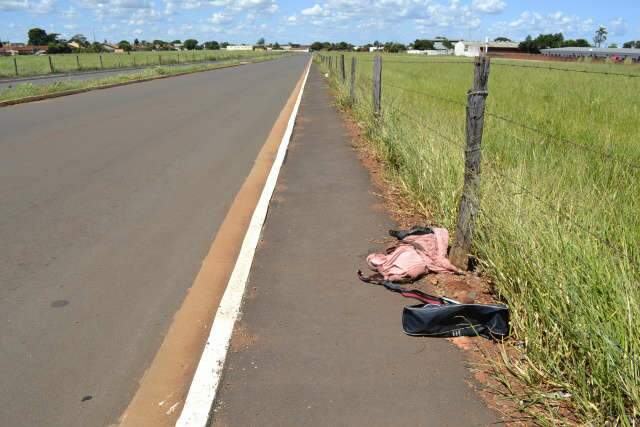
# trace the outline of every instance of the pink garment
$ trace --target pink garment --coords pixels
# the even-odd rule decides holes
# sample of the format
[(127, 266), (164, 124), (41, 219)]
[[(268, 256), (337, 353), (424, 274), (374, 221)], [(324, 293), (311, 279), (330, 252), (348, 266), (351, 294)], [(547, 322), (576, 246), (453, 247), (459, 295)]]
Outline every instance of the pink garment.
[(433, 228), (433, 234), (411, 235), (406, 237), (397, 244), (388, 249), (386, 254), (372, 254), (367, 257), (367, 263), (371, 269), (381, 274), (385, 280), (397, 282), (406, 281), (413, 281), (430, 272), (439, 273), (462, 273), (446, 258), (449, 236), (448, 231), (443, 228)]

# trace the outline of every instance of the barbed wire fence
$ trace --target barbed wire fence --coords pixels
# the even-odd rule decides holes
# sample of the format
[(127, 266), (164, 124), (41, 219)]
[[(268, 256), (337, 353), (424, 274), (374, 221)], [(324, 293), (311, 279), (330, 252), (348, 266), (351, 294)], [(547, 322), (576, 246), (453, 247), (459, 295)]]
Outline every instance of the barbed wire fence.
[[(480, 56), (473, 61), (465, 60), (439, 60), (417, 61), (384, 58), (384, 63), (409, 65), (442, 64), (473, 65), (473, 85), (467, 92), (467, 102), (419, 90), (412, 89), (382, 80), (383, 57), (379, 55), (359, 58), (355, 55), (351, 56), (351, 70), (348, 82), (346, 71), (344, 54), (334, 55), (319, 54), (318, 58), (321, 65), (329, 72), (335, 72), (338, 80), (348, 87), (350, 101), (354, 103), (358, 101), (356, 94), (357, 90), (365, 94), (370, 91), (374, 117), (380, 117), (382, 107), (382, 87), (390, 87), (400, 91), (431, 98), (465, 108), (466, 115), (464, 144), (446, 135), (438, 129), (425, 123), (415, 113), (411, 113), (396, 106), (392, 107), (394, 113), (403, 115), (449, 143), (461, 149), (464, 154), (464, 177), (462, 193), (459, 204), (456, 223), (456, 229), (450, 255), (452, 262), (461, 268), (468, 268), (478, 215), (482, 213), (480, 193), (480, 166), (482, 162), (493, 164), (492, 160), (482, 159), (482, 144), (485, 117), (491, 117), (508, 125), (520, 128), (540, 135), (552, 141), (599, 156), (604, 160), (623, 165), (632, 171), (640, 171), (640, 165), (635, 161), (605, 150), (599, 150), (574, 140), (517, 120), (512, 117), (486, 110), (486, 100), (489, 94), (487, 86), (491, 66), (525, 68), (558, 72), (596, 74), (618, 78), (638, 78), (640, 74), (634, 74), (496, 62), (492, 63), (490, 57)], [(503, 181), (537, 202), (541, 209), (550, 210), (572, 228), (597, 241), (614, 255), (630, 265), (638, 264), (636, 258), (627, 248), (613, 242), (607, 237), (585, 226), (571, 217), (541, 195), (501, 172), (499, 167), (492, 167), (492, 172)], [(357, 61), (373, 65), (373, 70), (370, 83), (366, 87), (356, 80)]]

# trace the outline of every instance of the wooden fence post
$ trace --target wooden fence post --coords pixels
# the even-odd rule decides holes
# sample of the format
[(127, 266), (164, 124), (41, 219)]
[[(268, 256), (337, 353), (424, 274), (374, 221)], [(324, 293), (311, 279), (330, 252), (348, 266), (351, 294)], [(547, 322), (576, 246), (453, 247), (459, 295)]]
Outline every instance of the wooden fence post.
[(352, 56), (351, 64), (350, 85), (350, 98), (352, 103), (355, 103), (355, 93), (356, 71), (356, 57)]
[(80, 70), (81, 68), (79, 59), (79, 55), (76, 55), (77, 70)]
[(135, 53), (132, 57), (132, 63), (133, 67), (134, 67), (138, 66), (136, 64), (136, 57)]
[(13, 58), (15, 73), (16, 77), (17, 76), (19, 75), (17, 61), (16, 56), (14, 56)]
[(451, 249), (450, 258), (451, 262), (462, 269), (467, 269), (469, 263), (468, 256), (471, 250), (473, 236), (480, 205), (480, 181), (481, 147), (483, 132), (485, 104), (488, 93), (487, 88), (490, 65), (490, 58), (481, 55), (474, 64), (474, 77), (472, 89), (467, 92), (466, 123), (466, 138), (463, 193), (460, 202), (454, 242)]
[(101, 69), (104, 69), (104, 67), (102, 55), (99, 55), (99, 58)]
[(50, 69), (51, 74), (52, 73), (54, 73), (54, 69), (52, 61), (52, 58), (50, 54), (48, 57)]
[(158, 55), (158, 60), (159, 60), (158, 64), (161, 65), (162, 64), (161, 59), (161, 55)]
[(343, 82), (345, 82), (346, 78), (345, 65), (345, 59), (344, 54), (341, 54), (340, 57), (340, 65), (339, 63), (341, 80)]
[(381, 93), (382, 89), (381, 85), (382, 69), (382, 59), (380, 55), (376, 55), (374, 59), (373, 78), (373, 98), (374, 114), (379, 117), (381, 110)]

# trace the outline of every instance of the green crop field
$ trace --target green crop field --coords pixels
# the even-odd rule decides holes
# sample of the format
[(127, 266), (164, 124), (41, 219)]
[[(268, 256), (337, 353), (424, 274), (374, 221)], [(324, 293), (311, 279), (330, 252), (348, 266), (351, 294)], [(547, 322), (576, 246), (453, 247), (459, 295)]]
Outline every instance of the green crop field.
[[(124, 53), (107, 53), (97, 54), (93, 53), (73, 54), (45, 55), (39, 56), (27, 55), (12, 57), (0, 57), (0, 78), (16, 77), (15, 65), (17, 64), (18, 76), (28, 76), (46, 74), (50, 74), (52, 70), (49, 61), (50, 57), (54, 72), (70, 72), (106, 69), (139, 67), (208, 61), (250, 58), (259, 55), (264, 55), (265, 51), (235, 51), (217, 50), (213, 51), (201, 50), (191, 51), (132, 52), (130, 54)], [(279, 53), (273, 53), (269, 54), (279, 55)]]
[[(483, 143), (481, 210), (473, 249), (484, 273), (490, 276), (500, 297), (510, 305), (515, 340), (522, 341), (522, 354), (510, 362), (512, 370), (527, 387), (530, 402), (536, 403), (548, 423), (560, 418), (552, 392), (560, 391), (574, 409), (578, 422), (594, 425), (636, 425), (640, 419), (640, 81), (640, 65), (491, 60)], [(323, 65), (336, 89), (339, 104), (352, 109), (374, 151), (384, 160), (390, 178), (402, 189), (409, 203), (427, 218), (453, 232), (462, 188), (464, 149), (466, 92), (471, 86), (474, 67), (469, 58), (422, 58), (406, 55), (383, 55), (382, 90), (382, 115), (377, 121), (372, 114), (372, 55), (357, 54), (356, 102), (351, 106), (348, 88), (351, 55), (346, 55), (347, 83), (341, 83), (337, 69)], [(550, 66), (574, 71), (549, 70)]]

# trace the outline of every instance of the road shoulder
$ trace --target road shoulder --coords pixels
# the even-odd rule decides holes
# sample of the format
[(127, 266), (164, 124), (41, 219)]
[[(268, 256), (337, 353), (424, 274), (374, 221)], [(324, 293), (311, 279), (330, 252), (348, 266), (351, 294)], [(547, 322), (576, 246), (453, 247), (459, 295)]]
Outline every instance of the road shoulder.
[(317, 68), (312, 67), (286, 163), (281, 173), (251, 272), (242, 319), (237, 325), (213, 416), (213, 425), (486, 425), (498, 420), (497, 416), (486, 408), (468, 385), (469, 375), (460, 352), (447, 341), (406, 336), (401, 331), (400, 316), (405, 300), (380, 289), (359, 283), (354, 274), (369, 253), (382, 247), (377, 241), (394, 224), (376, 206), (368, 173), (360, 163)]

